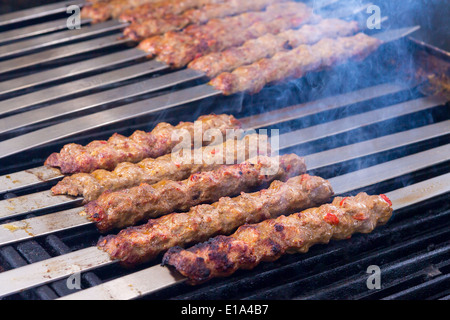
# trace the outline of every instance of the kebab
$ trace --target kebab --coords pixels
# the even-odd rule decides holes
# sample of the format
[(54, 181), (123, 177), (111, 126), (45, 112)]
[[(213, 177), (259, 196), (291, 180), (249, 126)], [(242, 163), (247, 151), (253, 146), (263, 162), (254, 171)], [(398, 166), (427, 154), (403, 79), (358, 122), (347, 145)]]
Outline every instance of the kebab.
[(120, 20), (127, 21), (138, 20), (151, 15), (155, 17), (161, 17), (168, 14), (178, 14), (188, 9), (200, 7), (206, 4), (223, 2), (225, 0), (167, 0), (163, 1), (159, 0), (113, 0), (104, 3), (100, 2), (87, 6), (82, 9), (82, 17), (92, 19), (94, 23), (102, 22), (112, 18), (120, 18)]
[(203, 203), (211, 203), (217, 201), (223, 196), (232, 196), (258, 188), (266, 187), (271, 181), (280, 180), (284, 181), (292, 177), (306, 172), (306, 166), (303, 159), (294, 154), (290, 154), (277, 157), (271, 157), (261, 156), (244, 162), (240, 164), (224, 166), (212, 171), (196, 173), (182, 181), (163, 180), (153, 185), (143, 183), (135, 187), (113, 192), (106, 191), (97, 199), (86, 204), (82, 215), (86, 215), (88, 219), (96, 223), (97, 228), (102, 232), (134, 225), (139, 222), (177, 211), (187, 211), (190, 207)]
[(139, 48), (147, 52), (151, 56), (157, 56), (157, 60), (161, 61), (175, 68), (179, 68), (185, 66), (194, 59), (211, 52), (220, 51), (230, 47), (242, 45), (247, 40), (256, 38), (268, 33), (278, 33), (282, 31), (297, 27), (307, 22), (314, 23), (319, 21), (319, 17), (313, 14), (311, 8), (302, 3), (288, 2), (268, 6), (265, 11), (257, 12), (249, 12), (235, 16), (222, 19), (214, 19), (203, 25), (192, 25), (179, 32), (170, 31), (161, 36), (157, 36), (149, 38), (140, 42)]
[[(147, 158), (155, 158), (170, 153), (175, 146), (180, 143), (180, 139), (172, 139), (172, 133), (177, 130), (187, 130), (193, 140), (196, 135), (195, 130), (195, 123), (189, 122), (181, 122), (176, 127), (162, 121), (151, 132), (135, 131), (129, 138), (116, 133), (106, 141), (94, 141), (85, 146), (74, 144), (65, 145), (59, 153), (54, 153), (49, 156), (45, 162), (45, 165), (53, 167), (59, 167), (62, 173), (91, 172), (98, 169), (113, 170), (120, 162), (131, 162), (135, 163)], [(241, 125), (232, 115), (207, 115), (199, 117), (197, 120), (200, 130), (217, 129), (221, 131), (225, 137), (227, 129), (240, 129)]]
[(365, 193), (360, 193), (354, 197), (336, 197), (331, 204), (325, 204), (317, 208), (311, 208), (288, 216), (282, 215), (274, 219), (269, 219), (257, 224), (247, 224), (239, 227), (235, 233), (229, 236), (220, 235), (187, 249), (176, 247), (170, 248), (163, 257), (163, 265), (171, 266), (188, 278), (191, 284), (199, 284), (216, 277), (224, 277), (229, 276), (240, 269), (253, 269), (261, 262), (275, 261), (286, 253), (306, 252), (315, 244), (325, 244), (332, 240), (338, 240), (347, 239), (355, 233), (371, 233), (376, 226), (384, 225), (391, 218), (393, 209), (391, 201), (384, 195), (376, 195), (370, 196)]
[(210, 81), (211, 85), (226, 95), (230, 95), (239, 92), (246, 92), (255, 93), (260, 91), (265, 85), (287, 79), (292, 78), (298, 78), (303, 76), (309, 72), (322, 70), (344, 62), (351, 58), (357, 60), (363, 60), (371, 53), (378, 49), (382, 42), (375, 38), (368, 36), (363, 33), (358, 33), (357, 35), (349, 37), (343, 37), (335, 39), (324, 39), (313, 45), (301, 45), (293, 50), (276, 53), (272, 58), (264, 58), (252, 64), (240, 67), (231, 72), (225, 72)]
[(217, 76), (221, 73), (232, 71), (240, 66), (249, 64), (257, 61), (261, 59), (271, 57), (278, 52), (286, 51), (304, 44), (312, 44), (317, 42), (324, 38), (333, 38), (353, 35), (360, 30), (357, 21), (348, 21), (337, 19), (325, 19), (316, 24), (305, 25), (298, 29), (292, 29), (276, 34), (269, 33), (258, 38), (246, 41), (242, 46), (236, 47), (232, 47), (226, 50), (212, 53), (199, 57), (188, 64), (189, 68), (205, 73), (210, 78)]
[(144, 19), (131, 23), (123, 32), (125, 36), (137, 41), (152, 36), (162, 34), (169, 31), (179, 30), (191, 24), (203, 24), (212, 19), (222, 18), (250, 11), (260, 11), (269, 5), (274, 3), (274, 0), (256, 0), (243, 2), (239, 0), (230, 0), (223, 3), (210, 4), (196, 9), (191, 9), (179, 14), (179, 12), (173, 12), (170, 14), (159, 17), (152, 14)]
[(197, 162), (196, 155), (197, 150), (190, 150), (190, 156), (186, 157), (184, 149), (156, 158), (148, 158), (136, 163), (125, 162), (121, 163), (112, 171), (100, 169), (90, 173), (79, 173), (66, 177), (51, 189), (54, 195), (67, 194), (73, 196), (82, 196), (86, 202), (96, 200), (105, 190), (114, 191), (129, 188), (143, 183), (154, 184), (162, 180), (169, 180), (178, 181), (186, 179), (192, 174), (204, 171), (210, 171), (218, 168), (224, 164), (234, 164), (261, 155), (270, 155), (271, 151), (267, 136), (252, 133), (239, 140), (230, 139), (219, 145), (206, 146), (200, 149), (201, 160)]
[(119, 17), (121, 13), (125, 10), (134, 8), (140, 5), (147, 3), (159, 3), (159, 0), (131, 0), (133, 1), (125, 0), (112, 0), (110, 1), (97, 1), (88, 5), (83, 7), (81, 11), (81, 18), (87, 18), (92, 19), (93, 23), (103, 22), (111, 18), (115, 18)]
[(191, 10), (195, 10), (196, 8), (200, 8), (204, 6), (218, 4), (226, 2), (231, 0), (169, 0), (165, 1), (159, 1), (155, 3), (147, 3), (134, 8), (123, 11), (119, 18), (120, 21), (133, 22), (138, 22), (150, 19), (155, 19), (162, 18), (166, 16), (179, 15), (186, 11)]
[(157, 219), (151, 219), (146, 224), (121, 230), (117, 235), (109, 235), (99, 240), (98, 247), (109, 253), (112, 259), (119, 260), (122, 265), (130, 267), (147, 262), (155, 258), (161, 253), (175, 246), (183, 246), (204, 241), (213, 236), (220, 234), (230, 234), (240, 226), (247, 223), (256, 223), (267, 219), (276, 217), (284, 213), (291, 213), (325, 203), (331, 199), (333, 192), (329, 182), (319, 177), (310, 176), (306, 174), (294, 177), (285, 182), (279, 181), (272, 182), (269, 188), (252, 193), (243, 193), (239, 196), (232, 198), (223, 196), (217, 203), (200, 205), (191, 208), (187, 213), (172, 213)]

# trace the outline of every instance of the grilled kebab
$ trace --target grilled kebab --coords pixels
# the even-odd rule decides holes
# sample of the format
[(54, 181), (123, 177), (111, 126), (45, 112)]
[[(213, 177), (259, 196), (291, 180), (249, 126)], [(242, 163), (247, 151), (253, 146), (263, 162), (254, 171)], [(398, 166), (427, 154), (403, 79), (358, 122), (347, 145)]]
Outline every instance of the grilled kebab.
[(188, 10), (180, 14), (177, 13), (167, 14), (158, 18), (153, 15), (141, 20), (134, 22), (124, 30), (124, 35), (134, 40), (139, 40), (156, 35), (162, 34), (169, 31), (179, 30), (191, 24), (201, 24), (205, 23), (211, 19), (221, 18), (238, 14), (250, 11), (260, 11), (276, 1), (281, 2), (280, 0), (254, 0), (250, 1), (232, 0), (225, 1), (227, 2), (206, 5), (200, 8)]
[(292, 2), (285, 2), (268, 6), (265, 11), (255, 12), (249, 12), (234, 16), (221, 19), (213, 19), (203, 25), (191, 25), (178, 32), (174, 31), (170, 31), (161, 36), (157, 36), (146, 39), (140, 42), (139, 48), (145, 51), (151, 56), (157, 56), (157, 60), (164, 62), (169, 65), (176, 68), (184, 67), (194, 59), (209, 53), (223, 50), (230, 47), (242, 45), (247, 40), (256, 38), (268, 33), (276, 33), (296, 27), (308, 22), (313, 23), (319, 22), (320, 18), (312, 13), (312, 9), (302, 3)]
[(249, 224), (239, 227), (235, 233), (230, 236), (220, 235), (210, 239), (206, 242), (196, 245), (186, 250), (179, 247), (173, 247), (167, 251), (163, 258), (163, 264), (175, 267), (177, 271), (187, 277), (192, 284), (198, 284), (213, 278), (229, 276), (239, 269), (251, 269), (257, 266), (260, 262), (276, 260), (286, 253), (307, 252), (312, 245), (320, 243), (326, 244), (331, 240), (349, 239), (353, 233), (370, 233), (375, 227), (385, 224), (390, 218), (392, 214), (392, 202), (384, 195), (378, 195), (370, 196), (365, 193), (361, 193), (353, 197), (336, 197), (331, 204), (325, 204), (317, 208), (312, 208), (287, 216), (283, 215), (275, 219), (266, 220), (257, 224)]
[(166, 16), (172, 16), (181, 14), (188, 10), (193, 10), (208, 5), (219, 4), (230, 0), (167, 0), (165, 1), (159, 1), (155, 3), (147, 3), (136, 7), (132, 9), (128, 9), (123, 11), (121, 15), (119, 16), (119, 20), (129, 22), (138, 22), (150, 19), (155, 19), (162, 18)]
[(109, 171), (102, 169), (97, 170), (91, 173), (79, 173), (66, 177), (51, 189), (54, 194), (67, 194), (73, 196), (83, 196), (85, 201), (92, 201), (96, 199), (106, 190), (113, 191), (132, 187), (143, 183), (154, 184), (164, 179), (178, 181), (188, 178), (191, 174), (203, 171), (210, 171), (219, 167), (224, 164), (235, 164), (249, 159), (259, 155), (270, 155), (271, 151), (267, 136), (255, 134), (246, 136), (240, 140), (229, 139), (222, 144), (202, 147), (200, 152), (201, 160), (196, 159), (196, 151), (192, 150), (190, 155), (185, 162), (181, 160), (186, 157), (184, 148), (176, 151), (179, 154), (168, 154), (155, 159), (149, 158), (143, 160), (136, 164), (128, 162), (119, 163), (113, 171)]
[(291, 178), (286, 182), (276, 181), (272, 182), (269, 188), (253, 193), (243, 193), (236, 198), (224, 197), (211, 205), (207, 204), (192, 207), (187, 213), (174, 213), (155, 219), (151, 219), (144, 225), (128, 228), (121, 231), (116, 235), (109, 235), (99, 240), (98, 246), (110, 254), (111, 258), (120, 260), (121, 264), (129, 267), (152, 260), (170, 248), (176, 246), (185, 246), (204, 241), (213, 236), (220, 234), (229, 234), (242, 225), (248, 223), (255, 223), (287, 213), (292, 213), (326, 203), (331, 199), (333, 192), (329, 182), (319, 177), (310, 176), (305, 174)]
[(357, 35), (349, 37), (342, 37), (335, 39), (326, 38), (313, 45), (302, 45), (289, 51), (284, 51), (276, 53), (272, 58), (264, 58), (252, 64), (239, 67), (232, 72), (225, 72), (210, 81), (210, 84), (227, 96), (239, 92), (246, 92), (255, 93), (260, 91), (265, 85), (291, 78), (300, 78), (309, 72), (322, 70), (344, 62), (351, 58), (361, 60), (365, 59), (368, 55), (376, 50), (381, 45), (381, 41), (375, 38), (368, 36), (363, 33), (358, 33)]
[(261, 156), (236, 165), (223, 166), (213, 171), (196, 173), (192, 175), (187, 179), (182, 181), (163, 180), (153, 185), (143, 183), (135, 187), (114, 192), (106, 191), (96, 200), (85, 205), (85, 210), (82, 214), (86, 214), (91, 221), (95, 222), (98, 230), (102, 232), (134, 225), (139, 222), (174, 212), (187, 211), (190, 207), (203, 203), (212, 203), (224, 196), (232, 196), (258, 188), (264, 187), (274, 180), (284, 181), (292, 177), (306, 172), (306, 167), (303, 159), (294, 154), (290, 154), (277, 157), (271, 157)]
[(128, 21), (138, 20), (149, 16), (160, 17), (169, 14), (178, 14), (188, 9), (200, 7), (206, 4), (222, 2), (226, 0), (113, 0), (106, 2), (99, 2), (86, 6), (82, 10), (82, 17), (92, 19), (94, 23), (102, 22), (112, 18), (120, 18), (121, 20)]
[(348, 36), (352, 35), (359, 31), (359, 24), (355, 21), (348, 21), (337, 19), (325, 19), (316, 24), (308, 24), (303, 26), (299, 29), (292, 29), (276, 34), (269, 33), (258, 38), (246, 41), (242, 46), (229, 48), (227, 50), (211, 53), (198, 58), (189, 63), (188, 67), (204, 73), (211, 78), (219, 75), (220, 73), (232, 71), (240, 66), (250, 64), (264, 58), (272, 57), (278, 52), (289, 50), (303, 44), (312, 44), (317, 42), (323, 38), (332, 38)]
[[(54, 153), (49, 156), (44, 164), (53, 167), (59, 167), (62, 173), (91, 172), (98, 169), (113, 170), (120, 162), (131, 162), (135, 163), (147, 158), (156, 158), (162, 155), (170, 153), (174, 147), (178, 145), (182, 139), (172, 139), (173, 132), (177, 130), (187, 130), (190, 134), (193, 143), (194, 136), (198, 133), (194, 132), (195, 127), (195, 122), (180, 122), (177, 126), (173, 126), (168, 123), (162, 122), (157, 125), (151, 132), (135, 131), (129, 138), (116, 133), (106, 141), (94, 141), (85, 146), (74, 144), (65, 145), (59, 153)], [(228, 129), (236, 130), (241, 128), (240, 122), (230, 115), (207, 115), (199, 117), (197, 120), (199, 130), (217, 129), (221, 131), (224, 137)], [(203, 142), (208, 144), (208, 140)]]

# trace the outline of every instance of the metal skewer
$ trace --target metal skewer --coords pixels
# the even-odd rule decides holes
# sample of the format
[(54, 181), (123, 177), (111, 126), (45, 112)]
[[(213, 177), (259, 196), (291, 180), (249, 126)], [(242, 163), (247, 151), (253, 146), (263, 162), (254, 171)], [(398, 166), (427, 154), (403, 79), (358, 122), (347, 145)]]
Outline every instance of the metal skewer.
[[(72, 77), (84, 74), (90, 72), (98, 71), (110, 67), (145, 58), (147, 54), (139, 49), (131, 48), (99, 57), (70, 64), (58, 68), (40, 72), (6, 81), (0, 82), (0, 95), (3, 95), (17, 91), (27, 89), (34, 86), (40, 86), (46, 84), (63, 80)], [(14, 65), (9, 64), (4, 68), (14, 68)], [(116, 40), (115, 45), (120, 43), (124, 40)], [(26, 64), (26, 57), (17, 59), (24, 59)], [(106, 42), (107, 46), (112, 42)], [(43, 53), (37, 53), (40, 55)]]
[(61, 98), (86, 91), (103, 87), (123, 81), (154, 73), (161, 71), (167, 70), (168, 66), (157, 61), (153, 60), (148, 60), (140, 63), (110, 71), (104, 72), (100, 74), (61, 84), (20, 96), (0, 101), (0, 115), (4, 115), (12, 112), (16, 112), (32, 106), (49, 102)]
[[(30, 37), (48, 33), (65, 29), (67, 28), (67, 18), (64, 18), (51, 21), (33, 25), (0, 33), (0, 44), (2, 44), (23, 39)], [(80, 26), (83, 26), (91, 22), (91, 19), (81, 19)]]
[[(96, 24), (84, 27), (80, 29), (68, 30), (39, 37), (7, 45), (0, 46), (0, 59), (8, 58), (13, 56), (22, 55), (32, 51), (70, 42), (95, 36), (100, 34), (122, 29), (126, 24), (111, 20), (102, 24)], [(113, 37), (106, 37), (69, 45), (64, 47), (46, 51), (40, 55), (28, 55), (27, 58), (29, 61), (28, 65), (13, 63), (16, 70), (24, 67), (49, 61), (84, 52), (96, 50), (96, 47), (93, 46), (96, 42), (101, 43), (105, 47), (114, 45), (116, 39), (120, 39), (123, 43), (131, 41), (128, 39), (121, 39), (121, 34), (119, 33)], [(11, 71), (11, 69), (6, 69), (2, 66), (13, 61), (8, 61), (1, 63), (0, 71), (4, 72)], [(67, 49), (68, 46), (71, 50)]]
[(0, 25), (1, 27), (13, 24), (43, 17), (52, 15), (54, 14), (66, 12), (68, 6), (72, 5), (76, 5), (80, 7), (84, 6), (85, 0), (70, 0), (68, 1), (62, 1), (54, 4), (44, 5), (11, 13), (5, 14), (0, 16)]

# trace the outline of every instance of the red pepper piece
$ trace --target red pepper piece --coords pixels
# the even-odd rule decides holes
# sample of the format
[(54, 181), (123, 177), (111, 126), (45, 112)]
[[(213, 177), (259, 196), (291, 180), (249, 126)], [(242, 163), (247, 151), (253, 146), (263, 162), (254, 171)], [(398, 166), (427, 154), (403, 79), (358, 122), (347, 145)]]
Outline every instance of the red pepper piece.
[(325, 221), (330, 224), (334, 225), (338, 225), (339, 223), (339, 218), (335, 215), (331, 213), (327, 213), (327, 214), (324, 218)]
[(348, 197), (344, 197), (341, 201), (339, 205), (342, 206), (343, 206), (344, 203), (347, 198), (348, 200)]
[(388, 206), (392, 206), (392, 202), (391, 201), (385, 194), (381, 194), (380, 197), (390, 205)]

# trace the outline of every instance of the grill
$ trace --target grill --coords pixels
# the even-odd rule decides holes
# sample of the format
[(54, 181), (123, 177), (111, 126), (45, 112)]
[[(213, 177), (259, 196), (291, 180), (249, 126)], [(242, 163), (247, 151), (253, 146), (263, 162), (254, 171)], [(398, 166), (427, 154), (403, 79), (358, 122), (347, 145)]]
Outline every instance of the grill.
[[(84, 19), (80, 30), (66, 30), (66, 6), (73, 4), (83, 7), (83, 1), (65, 1), (3, 15), (0, 25), (0, 124), (0, 296), (5, 300), (98, 299), (236, 299), (253, 300), (300, 299), (304, 300), (341, 299), (448, 299), (450, 295), (449, 188), (449, 101), (442, 92), (450, 64), (450, 54), (409, 36), (419, 27), (393, 28), (387, 32), (365, 31), (388, 41), (377, 52), (362, 62), (349, 62), (332, 69), (309, 74), (299, 79), (268, 86), (256, 95), (238, 94), (226, 97), (208, 85), (205, 75), (189, 69), (173, 70), (160, 62), (146, 58), (146, 54), (135, 47), (136, 43), (120, 36), (125, 24), (114, 20), (96, 24)], [(362, 191), (372, 194), (386, 193), (394, 202), (394, 215), (388, 224), (367, 235), (355, 235), (351, 239), (313, 246), (307, 254), (286, 255), (275, 262), (263, 263), (252, 270), (240, 271), (227, 278), (213, 280), (198, 286), (187, 285), (182, 276), (159, 265), (160, 259), (129, 270), (121, 267), (95, 247), (100, 234), (92, 224), (78, 214), (82, 199), (65, 196), (52, 197), (49, 189), (63, 177), (59, 171), (41, 166), (49, 154), (72, 142), (83, 144), (99, 139), (106, 139), (116, 132), (127, 136), (137, 129), (151, 131), (158, 122), (194, 121), (198, 116), (209, 113), (226, 113), (235, 115), (247, 129), (279, 129), (279, 154), (294, 153), (305, 157), (309, 173), (329, 179), (337, 195), (352, 195)], [(344, 5), (339, 1), (312, 2), (320, 15), (365, 21), (367, 4)], [(368, 289), (369, 266), (379, 266), (381, 274), (381, 288)], [(70, 286), (79, 274), (79, 286)], [(388, 16), (383, 19), (383, 26), (390, 23)]]

